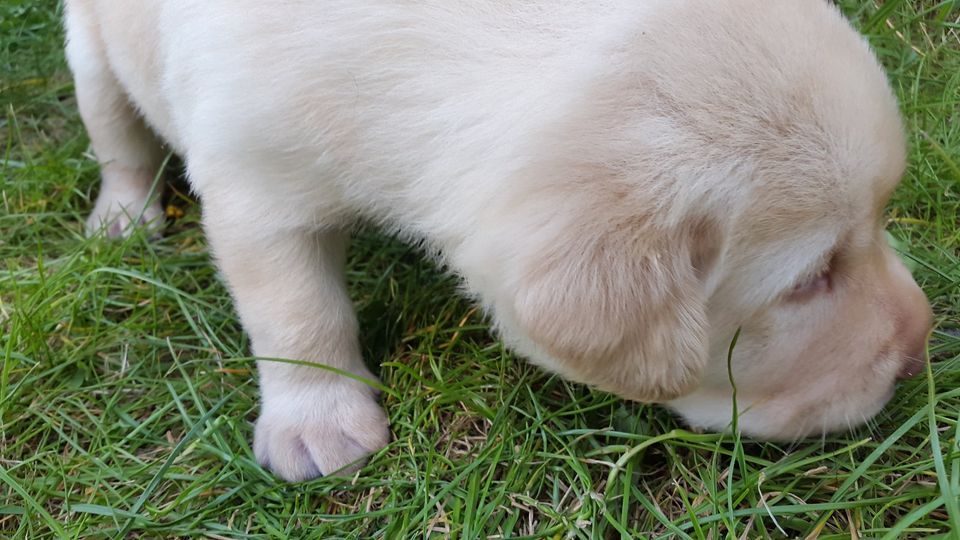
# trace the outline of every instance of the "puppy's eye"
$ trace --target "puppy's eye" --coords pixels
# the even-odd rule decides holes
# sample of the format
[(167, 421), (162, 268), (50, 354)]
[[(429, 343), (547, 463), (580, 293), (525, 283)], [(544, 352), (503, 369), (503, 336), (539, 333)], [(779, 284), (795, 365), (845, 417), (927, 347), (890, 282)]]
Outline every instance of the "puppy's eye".
[(793, 302), (800, 302), (808, 300), (820, 294), (830, 291), (832, 287), (831, 269), (827, 268), (818, 275), (810, 279), (808, 279), (796, 285), (788, 294), (787, 299)]

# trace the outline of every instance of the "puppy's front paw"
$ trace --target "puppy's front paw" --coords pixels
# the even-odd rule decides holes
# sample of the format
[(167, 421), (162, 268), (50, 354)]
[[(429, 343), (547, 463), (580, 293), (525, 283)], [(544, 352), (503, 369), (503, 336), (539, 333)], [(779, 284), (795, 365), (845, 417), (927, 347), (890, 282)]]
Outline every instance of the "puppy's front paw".
[(288, 481), (299, 481), (334, 473), (349, 473), (361, 468), (368, 455), (385, 446), (389, 441), (388, 421), (382, 409), (377, 403), (372, 389), (362, 384), (351, 382), (319, 384), (309, 389), (297, 388), (286, 392), (274, 390), (264, 395), (261, 414), (256, 424), (254, 440), (254, 452), (261, 465)]

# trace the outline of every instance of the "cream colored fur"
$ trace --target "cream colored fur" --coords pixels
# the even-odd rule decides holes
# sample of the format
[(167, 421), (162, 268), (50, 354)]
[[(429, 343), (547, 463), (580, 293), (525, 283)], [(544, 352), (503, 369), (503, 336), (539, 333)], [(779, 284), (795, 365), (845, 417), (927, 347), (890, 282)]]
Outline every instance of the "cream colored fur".
[[(647, 0), (303, 1), (67, 0), (68, 59), (76, 78), (79, 107), (103, 171), (104, 185), (88, 225), (117, 236), (138, 219), (158, 227), (161, 208), (147, 197), (162, 154), (153, 134), (185, 159), (191, 184), (202, 199), (205, 228), (257, 357), (303, 359), (372, 378), (360, 358), (356, 322), (343, 281), (345, 234), (357, 220), (370, 221), (424, 244), (462, 277), (465, 289), (485, 306), (507, 344), (542, 367), (634, 400), (665, 402), (694, 426), (727, 430), (732, 413), (725, 352), (737, 328), (743, 328), (733, 365), (743, 432), (763, 438), (793, 438), (857, 424), (875, 413), (888, 398), (898, 372), (916, 371), (930, 319), (928, 303), (882, 236), (882, 209), (904, 168), (904, 142), (895, 99), (869, 48), (833, 7), (820, 0)], [(262, 408), (255, 435), (256, 457), (285, 479), (298, 480), (352, 466), (389, 441), (388, 423), (369, 386), (321, 369), (261, 360)]]

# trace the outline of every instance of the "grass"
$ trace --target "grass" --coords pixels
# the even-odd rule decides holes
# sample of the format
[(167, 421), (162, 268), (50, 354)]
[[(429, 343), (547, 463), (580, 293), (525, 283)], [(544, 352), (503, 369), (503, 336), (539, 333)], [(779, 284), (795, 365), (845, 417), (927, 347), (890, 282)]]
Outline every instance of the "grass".
[(891, 231), (915, 265), (917, 278), (932, 301), (938, 325), (931, 342), (932, 372), (902, 385), (890, 406), (865, 430), (785, 447), (687, 431), (659, 407), (630, 403), (554, 378), (512, 357), (489, 333), (484, 318), (455, 292), (455, 283), (408, 247), (367, 231), (352, 247), (349, 280), (360, 314), (366, 356), (392, 390), (383, 397), (396, 439), (357, 476), (286, 485), (257, 467), (249, 446), (257, 396), (245, 338), (210, 261), (198, 223), (199, 207), (179, 190), (168, 197), (174, 218), (163, 239), (151, 243), (139, 235), (117, 243), (84, 239), (81, 222), (91, 205), (98, 174), (72, 99), (72, 84), (62, 58), (58, 6), (54, 0), (5, 0), (0, 6), (0, 262), (0, 538), (365, 538), (444, 537), (613, 538), (958, 538), (960, 534), (960, 226), (960, 4), (954, 1), (840, 2), (847, 13), (871, 38), (899, 94), (910, 135), (910, 168), (890, 207)]

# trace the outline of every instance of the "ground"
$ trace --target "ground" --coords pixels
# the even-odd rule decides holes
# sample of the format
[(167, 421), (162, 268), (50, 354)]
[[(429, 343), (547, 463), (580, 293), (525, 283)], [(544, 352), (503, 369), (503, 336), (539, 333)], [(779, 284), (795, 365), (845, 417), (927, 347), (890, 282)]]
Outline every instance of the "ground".
[(960, 533), (960, 229), (960, 3), (928, 0), (841, 1), (844, 11), (872, 41), (902, 102), (909, 137), (910, 167), (889, 208), (889, 229), (933, 305), (937, 324), (930, 346), (933, 361), (929, 373), (901, 385), (893, 402), (861, 431), (785, 446), (689, 432), (662, 408), (627, 402), (551, 376), (510, 355), (490, 334), (482, 313), (456, 294), (456, 283), (411, 248), (371, 231), (360, 234), (350, 253), (350, 289), (359, 309), (366, 357), (390, 389), (384, 396), (395, 440), (357, 475), (286, 485), (258, 467), (249, 448), (257, 396), (246, 340), (206, 251), (197, 205), (180, 186), (166, 198), (171, 223), (162, 239), (153, 242), (141, 235), (117, 242), (84, 239), (82, 223), (96, 193), (98, 172), (76, 112), (72, 84), (62, 56), (60, 8), (55, 0), (3, 0), (0, 11), (0, 327), (0, 538), (373, 538), (434, 537), (622, 538), (957, 538)]

